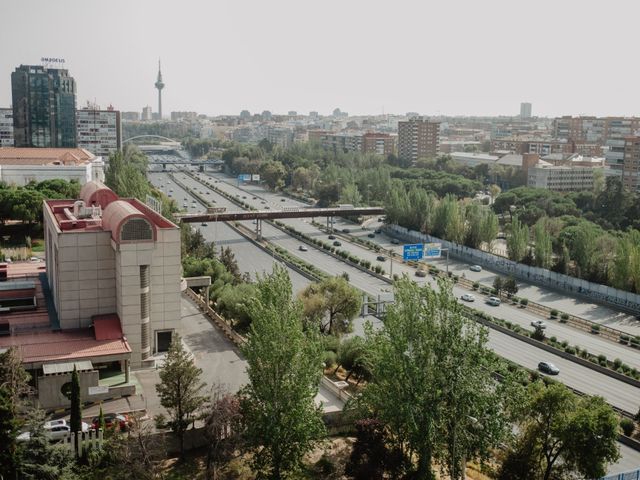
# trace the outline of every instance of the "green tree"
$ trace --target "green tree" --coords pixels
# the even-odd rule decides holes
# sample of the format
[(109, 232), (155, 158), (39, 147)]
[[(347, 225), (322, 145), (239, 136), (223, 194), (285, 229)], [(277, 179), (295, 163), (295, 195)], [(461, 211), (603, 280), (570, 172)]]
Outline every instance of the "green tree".
[(547, 230), (546, 221), (547, 217), (543, 217), (534, 225), (534, 238), (535, 242), (534, 253), (535, 253), (534, 260), (536, 266), (547, 269), (551, 266), (552, 260), (552, 244), (551, 237)]
[(70, 402), (71, 400), (70, 413), (70, 426), (71, 432), (82, 432), (82, 418), (81, 395), (81, 391), (79, 377), (75, 365), (72, 374), (71, 379)]
[(521, 223), (517, 215), (512, 218), (510, 231), (506, 239), (507, 252), (509, 259), (519, 262), (526, 256), (529, 239), (529, 231), (527, 226)]
[(572, 475), (579, 475), (586, 478), (598, 478), (605, 475), (607, 465), (619, 458), (617, 443), (618, 431), (618, 419), (612, 408), (600, 397), (578, 397), (562, 384), (554, 383), (547, 386), (540, 382), (529, 385), (527, 400), (521, 407), (519, 426), (520, 440), (516, 445), (525, 446), (524, 438), (531, 451), (524, 455), (516, 450), (511, 460), (513, 469), (514, 457), (524, 459), (528, 466), (533, 456), (536, 467), (536, 477), (545, 480)]
[(146, 177), (146, 173), (148, 162), (147, 157), (133, 145), (125, 145), (122, 150), (110, 154), (108, 164), (105, 170), (105, 184), (115, 191), (119, 196), (127, 198), (136, 198), (142, 201), (146, 201), (146, 195), (150, 193), (151, 189)]
[(358, 206), (362, 205), (362, 196), (358, 190), (358, 186), (354, 183), (346, 184), (342, 189), (340, 199), (341, 202), (347, 204), (351, 204), (355, 206)]
[(354, 287), (350, 285), (346, 279), (340, 276), (336, 276), (308, 285), (300, 294), (306, 319), (310, 323), (319, 323), (319, 329), (321, 333), (339, 335), (350, 331), (353, 318), (360, 312), (362, 305), (361, 293)]
[(493, 358), (486, 347), (487, 334), (484, 328), (461, 314), (460, 308), (447, 283), (441, 282), (438, 291), (428, 285), (420, 287), (406, 277), (396, 282), (395, 303), (389, 307), (380, 330), (374, 331), (370, 324), (366, 329), (366, 337), (369, 344), (372, 367), (372, 377), (358, 401), (364, 416), (372, 414), (389, 429), (394, 447), (403, 453), (411, 478), (422, 480), (435, 478), (431, 465), (437, 459), (451, 478), (461, 479), (465, 460), (478, 457), (486, 458), (491, 447), (496, 445), (504, 435), (506, 425), (501, 410), (501, 392), (496, 388), (491, 376)]
[(284, 166), (281, 162), (273, 161), (269, 161), (262, 164), (260, 171), (261, 178), (268, 187), (272, 190), (278, 190), (285, 186), (285, 180), (286, 170)]
[(181, 456), (184, 456), (184, 435), (190, 424), (194, 422), (207, 398), (200, 393), (206, 384), (199, 379), (203, 371), (195, 365), (193, 360), (182, 344), (181, 338), (176, 334), (172, 340), (165, 362), (159, 373), (160, 383), (155, 385), (161, 404), (168, 412), (170, 416), (169, 424), (172, 430), (179, 438)]
[(325, 433), (320, 410), (314, 403), (322, 373), (322, 347), (316, 332), (303, 329), (302, 308), (300, 302), (292, 299), (291, 284), (285, 269), (276, 266), (273, 273), (260, 279), (257, 285), (257, 293), (248, 307), (253, 320), (246, 344), (242, 349), (248, 364), (247, 371), (250, 383), (241, 390), (241, 410), (245, 420), (247, 441), (254, 453), (253, 464), (260, 477), (272, 479), (295, 478), (295, 474), (300, 470), (303, 457)]
[(106, 429), (106, 424), (102, 406), (101, 402), (100, 407), (98, 419), (98, 428), (104, 432)]
[(506, 292), (511, 295), (515, 295), (517, 293), (519, 289), (518, 285), (516, 281), (513, 277), (510, 277), (503, 281), (502, 285), (502, 289)]
[(29, 383), (31, 378), (27, 371), (25, 370), (17, 350), (14, 346), (0, 354), (0, 386), (5, 388), (10, 398), (14, 416), (19, 416), (24, 408), (24, 402), (28, 395), (32, 393), (32, 389)]
[(0, 385), (0, 478), (12, 479), (16, 478), (16, 474), (19, 464), (16, 440), (18, 432), (18, 421), (14, 413), (15, 408), (12, 402), (11, 394), (5, 386)]
[(206, 480), (217, 480), (222, 478), (221, 473), (222, 469), (233, 457), (235, 451), (240, 446), (243, 429), (239, 398), (226, 391), (220, 385), (213, 388), (212, 395), (204, 415), (205, 427), (205, 436), (208, 444), (206, 466)]
[(494, 279), (493, 284), (493, 288), (496, 292), (496, 295), (500, 295), (504, 289), (504, 280), (501, 276), (496, 276)]

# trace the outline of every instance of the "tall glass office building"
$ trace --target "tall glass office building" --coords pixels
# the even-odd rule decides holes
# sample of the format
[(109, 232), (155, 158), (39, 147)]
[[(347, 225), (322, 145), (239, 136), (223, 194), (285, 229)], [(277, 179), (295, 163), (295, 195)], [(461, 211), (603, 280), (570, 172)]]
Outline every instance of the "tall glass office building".
[(77, 143), (76, 128), (76, 89), (75, 82), (66, 69), (57, 69), (38, 66), (21, 65), (12, 74), (12, 86), (14, 141), (16, 147), (76, 147)]

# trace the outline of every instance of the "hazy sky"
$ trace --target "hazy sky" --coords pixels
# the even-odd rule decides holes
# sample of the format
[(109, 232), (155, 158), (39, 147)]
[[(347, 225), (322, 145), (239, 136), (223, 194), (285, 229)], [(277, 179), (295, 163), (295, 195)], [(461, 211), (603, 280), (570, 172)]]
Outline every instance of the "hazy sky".
[(0, 107), (11, 104), (10, 74), (18, 64), (39, 64), (41, 56), (63, 57), (78, 86), (78, 106), (90, 99), (105, 107), (110, 103), (122, 111), (137, 110), (148, 104), (157, 110), (157, 96), (154, 86), (158, 57), (162, 58), (164, 82), (163, 104), (165, 116), (178, 109), (210, 114), (238, 114), (243, 108), (255, 113), (267, 109), (275, 113), (318, 111), (325, 114), (337, 107), (352, 114), (397, 113), (493, 115), (518, 113), (520, 101), (532, 102), (534, 115), (551, 116), (566, 114), (640, 115), (638, 47), (639, 2), (632, 0), (419, 0), (411, 1), (397, 0), (230, 0), (0, 0)]

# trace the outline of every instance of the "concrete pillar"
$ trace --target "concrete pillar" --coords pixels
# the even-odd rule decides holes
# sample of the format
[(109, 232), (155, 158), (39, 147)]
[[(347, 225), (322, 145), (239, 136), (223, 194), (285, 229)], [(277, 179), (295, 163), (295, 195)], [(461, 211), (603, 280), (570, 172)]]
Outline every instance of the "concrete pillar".
[(127, 359), (124, 360), (125, 378), (125, 383), (128, 384), (130, 379), (130, 361)]

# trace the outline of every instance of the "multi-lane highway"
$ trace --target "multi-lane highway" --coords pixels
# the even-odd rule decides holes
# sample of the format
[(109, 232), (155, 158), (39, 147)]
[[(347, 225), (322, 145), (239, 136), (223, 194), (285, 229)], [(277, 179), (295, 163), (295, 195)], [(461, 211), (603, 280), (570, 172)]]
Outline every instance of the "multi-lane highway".
[[(611, 404), (626, 411), (635, 412), (638, 407), (639, 390), (634, 387), (582, 366), (551, 354), (513, 338), (495, 331), (490, 331), (489, 346), (500, 355), (530, 369), (535, 369), (539, 361), (547, 360), (556, 364), (561, 370), (558, 380), (577, 390), (588, 394), (601, 395)], [(330, 274), (348, 273), (352, 284), (373, 295), (391, 296), (389, 285), (373, 276), (340, 262), (322, 251), (309, 246), (306, 252), (299, 251), (300, 242), (264, 222), (262, 235), (269, 241), (278, 245)], [(272, 257), (245, 239), (228, 226), (220, 222), (209, 222), (207, 226), (195, 225), (200, 229), (207, 240), (214, 240), (217, 245), (229, 246), (235, 253), (241, 270), (253, 273), (270, 271), (274, 261)], [(560, 341), (566, 336), (574, 344), (578, 344), (595, 353), (601, 349), (610, 358), (618, 357), (630, 365), (638, 365), (637, 354), (632, 350), (578, 331), (562, 324), (548, 322), (549, 335), (556, 335)], [(243, 201), (260, 206), (263, 200), (272, 207), (294, 206), (292, 201), (272, 194), (277, 200), (270, 200), (260, 191), (245, 192), (228, 183), (218, 182), (215, 187), (221, 186), (232, 195), (239, 195)], [(165, 192), (172, 188), (172, 195), (181, 206), (186, 197), (189, 211), (194, 213), (205, 208), (196, 200), (196, 208), (190, 207), (194, 198), (169, 179), (167, 174), (151, 174), (150, 178), (155, 185), (162, 184)], [(233, 203), (201, 183), (181, 173), (175, 173), (181, 182), (217, 205), (238, 209)], [(496, 309), (477, 302), (474, 306), (488, 309), (495, 315), (526, 326), (536, 317), (523, 310), (503, 305)], [(614, 471), (640, 464), (640, 453), (623, 449), (624, 458)], [(325, 238), (326, 234), (320, 232), (309, 222), (296, 219), (287, 221), (298, 230)], [(310, 280), (289, 269), (294, 289), (299, 292)], [(366, 319), (358, 318), (354, 323), (354, 334), (362, 334), (364, 321), (370, 320), (379, 325), (379, 319), (370, 317)], [(372, 253), (361, 247), (343, 242), (343, 247), (353, 247), (353, 252), (362, 258)], [(404, 267), (396, 261), (393, 272), (402, 272)], [(244, 222), (249, 228), (253, 227), (252, 222)], [(354, 225), (339, 228), (349, 228), (355, 232)], [(428, 279), (415, 278), (420, 281), (433, 281)], [(465, 292), (461, 289), (455, 293)]]
[[(602, 395), (614, 406), (630, 412), (635, 412), (638, 407), (638, 389), (632, 386), (572, 362), (548, 353), (498, 332), (490, 331), (490, 346), (499, 354), (523, 366), (534, 369), (540, 360), (548, 360), (557, 364), (562, 372), (557, 378), (573, 388), (585, 393)], [(306, 252), (298, 251), (300, 242), (290, 237), (281, 231), (265, 224), (263, 228), (263, 236), (268, 240), (288, 250), (293, 254), (308, 261), (329, 274), (349, 273), (351, 283), (371, 294), (379, 293), (389, 296), (389, 285), (373, 276), (340, 262), (322, 251), (310, 246)], [(207, 198), (219, 205), (231, 206), (228, 200), (194, 179), (183, 174), (177, 174), (179, 178), (187, 187), (203, 194)], [(250, 271), (255, 272), (259, 267), (252, 259), (262, 251), (248, 241), (244, 240), (238, 243), (231, 244), (239, 261), (244, 257), (250, 258)], [(604, 340), (586, 335), (584, 341), (591, 340), (594, 352), (598, 346), (602, 348), (619, 349), (614, 351), (631, 363), (637, 362), (631, 350)], [(522, 310), (504, 305), (496, 308), (477, 303), (478, 307), (490, 309), (496, 315), (506, 312), (511, 320), (518, 317), (523, 324), (538, 318)], [(205, 232), (223, 228), (221, 224), (217, 226), (211, 221), (207, 227), (200, 227)], [(361, 331), (361, 322), (357, 321), (354, 329), (357, 332)], [(578, 332), (571, 330), (566, 335), (573, 334), (574, 341)], [(309, 280), (301, 279), (300, 284), (306, 284)], [(187, 193), (179, 194), (191, 198)], [(179, 190), (174, 186), (174, 194)], [(253, 198), (248, 196), (244, 201)], [(250, 227), (252, 222), (246, 222)], [(168, 178), (164, 176), (164, 183)]]

